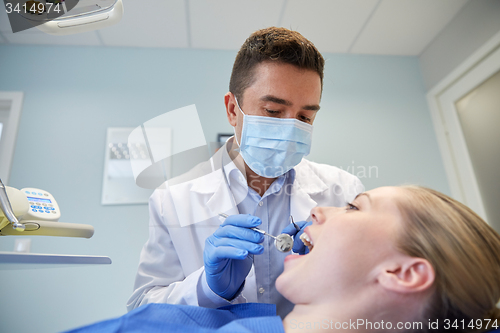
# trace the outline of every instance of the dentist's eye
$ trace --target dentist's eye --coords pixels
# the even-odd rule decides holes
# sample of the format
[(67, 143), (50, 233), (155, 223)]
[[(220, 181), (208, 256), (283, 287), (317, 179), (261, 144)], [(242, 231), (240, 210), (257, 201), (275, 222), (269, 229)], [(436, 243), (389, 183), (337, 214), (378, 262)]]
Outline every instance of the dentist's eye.
[(300, 118), (299, 120), (306, 123), (311, 123), (312, 120), (310, 120), (312, 119), (305, 116), (301, 116), (298, 118)]
[(351, 203), (347, 203), (346, 210), (359, 210), (358, 207), (357, 207)]
[(265, 109), (266, 112), (271, 115), (278, 115), (279, 113), (279, 111), (271, 110), (269, 109)]

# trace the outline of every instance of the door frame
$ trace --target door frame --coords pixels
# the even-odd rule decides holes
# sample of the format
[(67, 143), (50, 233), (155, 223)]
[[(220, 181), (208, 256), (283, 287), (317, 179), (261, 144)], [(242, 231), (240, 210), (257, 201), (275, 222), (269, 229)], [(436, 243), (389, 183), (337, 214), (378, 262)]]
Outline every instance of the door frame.
[(8, 185), (16, 141), (23, 100), (23, 92), (14, 92), (0, 91), (0, 100), (10, 100), (11, 104), (6, 124), (4, 123), (0, 145), (0, 177), (4, 184)]
[(487, 221), (487, 217), (462, 130), (455, 107), (455, 102), (468, 92), (476, 87), (500, 69), (500, 32), (499, 32), (433, 88), (426, 94), (436, 135), (451, 192), (452, 197), (468, 206)]

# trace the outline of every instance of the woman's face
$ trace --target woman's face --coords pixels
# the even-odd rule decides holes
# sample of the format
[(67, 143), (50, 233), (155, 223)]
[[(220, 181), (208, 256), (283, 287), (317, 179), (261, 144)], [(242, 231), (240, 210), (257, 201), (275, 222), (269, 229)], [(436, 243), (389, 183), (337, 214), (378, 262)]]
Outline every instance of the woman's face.
[(308, 255), (291, 255), (286, 257), (284, 265), (284, 272), (278, 277), (276, 284), (278, 291), (295, 304), (306, 304), (330, 302), (336, 299), (341, 300), (355, 295), (362, 288), (376, 283), (376, 275), (384, 264), (399, 253), (394, 246), (395, 236), (402, 222), (402, 217), (395, 203), (397, 197), (403, 195), (403, 189), (394, 187), (383, 187), (361, 194), (352, 202), (345, 207), (340, 208), (332, 207), (316, 207), (311, 212), (313, 224), (304, 230), (312, 242), (313, 248)]

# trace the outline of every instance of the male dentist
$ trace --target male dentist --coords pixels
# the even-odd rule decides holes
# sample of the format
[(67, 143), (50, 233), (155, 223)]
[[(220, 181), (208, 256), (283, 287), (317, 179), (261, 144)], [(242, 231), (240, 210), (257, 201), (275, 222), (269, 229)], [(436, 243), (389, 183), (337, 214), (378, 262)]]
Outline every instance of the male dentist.
[[(314, 45), (297, 32), (275, 27), (256, 31), (246, 40), (236, 57), (231, 76), (229, 90), (224, 99), (228, 121), (234, 127), (235, 135), (209, 161), (189, 172), (179, 180), (168, 181), (150, 197), (150, 236), (142, 251), (133, 294), (127, 303), (128, 310), (150, 303), (184, 304), (215, 308), (231, 304), (249, 302), (274, 303), (277, 307), (277, 314), (284, 317), (294, 306), (276, 291), (275, 279), (283, 270), (284, 258), (291, 253), (281, 253), (274, 247), (274, 240), (249, 228), (257, 227), (275, 236), (284, 231), (293, 235), (297, 232), (290, 222), (291, 215), (303, 230), (310, 215), (310, 210), (316, 206), (344, 206), (365, 189), (357, 177), (335, 167), (311, 162), (302, 158), (310, 152), (313, 124), (318, 112), (322, 92), (324, 59)], [(295, 236), (294, 252), (305, 253), (303, 243)], [(218, 213), (230, 215), (222, 223)], [(208, 168), (212, 172), (198, 172)]]

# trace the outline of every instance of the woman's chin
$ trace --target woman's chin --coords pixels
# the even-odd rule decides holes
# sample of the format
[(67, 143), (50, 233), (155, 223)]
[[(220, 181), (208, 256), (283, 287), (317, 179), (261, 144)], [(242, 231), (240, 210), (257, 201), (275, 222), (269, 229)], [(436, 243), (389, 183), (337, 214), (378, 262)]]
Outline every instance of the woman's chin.
[(287, 283), (286, 281), (287, 279), (286, 274), (284, 271), (283, 273), (279, 275), (277, 279), (276, 278), (275, 286), (278, 292), (288, 299), (286, 295), (287, 295), (286, 290), (290, 288), (288, 288), (286, 287)]
[(276, 280), (275, 285), (278, 292), (284, 297), (293, 303), (293, 295), (294, 295), (293, 291), (297, 288), (296, 284), (297, 280), (293, 276), (293, 274), (288, 274), (291, 272), (285, 270)]

